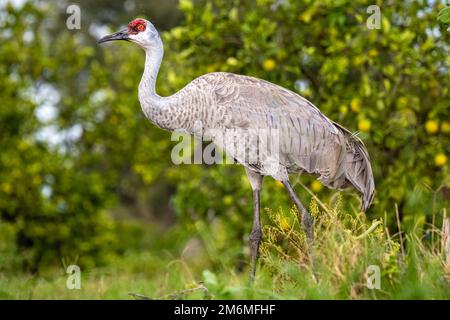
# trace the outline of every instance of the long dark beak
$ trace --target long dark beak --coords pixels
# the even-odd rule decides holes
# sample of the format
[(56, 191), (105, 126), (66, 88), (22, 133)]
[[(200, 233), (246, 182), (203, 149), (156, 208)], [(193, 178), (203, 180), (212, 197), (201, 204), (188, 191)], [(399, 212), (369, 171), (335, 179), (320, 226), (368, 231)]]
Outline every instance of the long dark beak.
[(99, 44), (102, 43), (110, 41), (119, 40), (124, 40), (128, 41), (129, 40), (128, 31), (125, 29), (110, 35), (108, 35), (104, 37), (99, 40), (98, 41)]

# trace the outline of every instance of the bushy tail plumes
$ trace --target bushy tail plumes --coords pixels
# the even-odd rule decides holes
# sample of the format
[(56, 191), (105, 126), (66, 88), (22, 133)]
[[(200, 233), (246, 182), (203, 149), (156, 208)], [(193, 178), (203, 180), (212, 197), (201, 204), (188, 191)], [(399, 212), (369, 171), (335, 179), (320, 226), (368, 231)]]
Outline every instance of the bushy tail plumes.
[(366, 211), (372, 203), (374, 198), (375, 186), (369, 155), (362, 141), (353, 135), (348, 138), (348, 150), (344, 161), (345, 169), (345, 175), (347, 180), (362, 194), (361, 199), (361, 210)]

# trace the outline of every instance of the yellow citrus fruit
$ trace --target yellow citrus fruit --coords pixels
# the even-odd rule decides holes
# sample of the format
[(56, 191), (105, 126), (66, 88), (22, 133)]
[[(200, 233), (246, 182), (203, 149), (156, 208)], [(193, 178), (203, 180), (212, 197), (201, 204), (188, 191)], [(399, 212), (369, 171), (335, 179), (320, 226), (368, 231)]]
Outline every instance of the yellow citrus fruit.
[(368, 50), (370, 51), (368, 52), (369, 56), (374, 57), (378, 55), (378, 50), (374, 49), (370, 49), (372, 50)]
[(425, 129), (428, 134), (434, 134), (438, 132), (439, 128), (439, 123), (437, 121), (433, 120), (428, 120), (425, 124)]
[(397, 101), (397, 105), (402, 108), (406, 107), (408, 104), (408, 98), (401, 96), (403, 97), (400, 97)]
[(275, 182), (276, 187), (279, 188), (283, 188), (284, 186), (282, 182), (277, 180)]
[(11, 185), (8, 183), (4, 183), (0, 185), (1, 188), (0, 188), (3, 192), (7, 194), (11, 193), (12, 189)]
[(321, 191), (323, 189), (323, 185), (317, 180), (315, 180), (311, 183), (310, 187), (312, 191), (317, 193)]
[(229, 57), (226, 61), (227, 64), (231, 66), (235, 66), (238, 65), (238, 61), (237, 59), (233, 57)]
[(361, 104), (359, 99), (355, 98), (354, 97), (351, 101), (350, 106), (352, 111), (355, 112), (359, 112), (361, 108)]
[(345, 114), (348, 112), (348, 107), (345, 105), (341, 105), (339, 111), (340, 109), (340, 113)]
[(171, 70), (168, 73), (168, 81), (172, 84), (176, 83), (177, 79), (177, 76), (175, 72)]
[(263, 67), (265, 71), (271, 71), (275, 69), (276, 67), (276, 62), (272, 59), (268, 59), (263, 62)]
[(450, 122), (444, 121), (441, 125), (441, 130), (442, 132), (447, 134), (450, 133)]
[(369, 132), (371, 128), (371, 121), (367, 119), (361, 119), (358, 123), (358, 129), (363, 132)]
[(239, 13), (237, 8), (232, 8), (229, 13), (230, 20), (235, 21), (237, 21), (239, 18)]
[(355, 56), (353, 60), (352, 60), (354, 65), (357, 66), (361, 65), (364, 61), (364, 57), (362, 56), (356, 56), (356, 58)]
[(298, 19), (306, 23), (309, 23), (311, 19), (312, 15), (311, 16), (310, 12), (306, 11), (302, 13), (298, 16)]
[(447, 163), (448, 159), (446, 155), (442, 153), (440, 153), (435, 156), (435, 164), (438, 166), (443, 166)]
[(226, 205), (231, 205), (233, 202), (233, 197), (229, 195), (227, 195), (223, 197), (223, 203)]

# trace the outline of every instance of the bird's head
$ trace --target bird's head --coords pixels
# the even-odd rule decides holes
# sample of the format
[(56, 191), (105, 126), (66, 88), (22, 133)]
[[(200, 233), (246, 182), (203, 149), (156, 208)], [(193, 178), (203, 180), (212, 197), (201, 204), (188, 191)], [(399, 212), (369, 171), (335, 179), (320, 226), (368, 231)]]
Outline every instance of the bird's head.
[(147, 20), (143, 19), (135, 19), (128, 24), (127, 28), (110, 35), (108, 35), (98, 40), (98, 43), (102, 43), (110, 41), (119, 40), (123, 40), (133, 42), (145, 49), (149, 49), (152, 47), (158, 46), (162, 43), (158, 32), (151, 22)]

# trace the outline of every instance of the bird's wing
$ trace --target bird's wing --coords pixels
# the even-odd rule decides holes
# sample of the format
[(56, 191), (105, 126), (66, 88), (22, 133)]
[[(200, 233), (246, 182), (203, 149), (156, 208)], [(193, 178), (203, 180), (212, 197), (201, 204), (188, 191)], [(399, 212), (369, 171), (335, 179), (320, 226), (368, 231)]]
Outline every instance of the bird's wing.
[(233, 109), (233, 112), (242, 113), (250, 113), (254, 120), (259, 120), (258, 125), (265, 127), (269, 126), (272, 127), (282, 124), (275, 121), (277, 119), (270, 119), (270, 115), (281, 117), (280, 120), (291, 120), (293, 126), (299, 129), (299, 125), (310, 122), (323, 127), (331, 133), (338, 134), (340, 133), (336, 126), (310, 102), (301, 96), (287, 89), (264, 80), (251, 77), (238, 75), (229, 73), (223, 73), (224, 80), (217, 84), (215, 88), (216, 101), (220, 104), (225, 104)]
[(343, 175), (339, 170), (339, 165), (344, 157), (346, 144), (343, 132), (311, 103), (300, 95), (281, 87), (266, 81), (250, 77), (224, 73), (215, 76), (220, 77), (220, 81), (216, 81), (213, 90), (218, 107), (224, 110), (224, 124), (227, 128), (234, 129), (242, 128), (255, 131), (262, 130), (276, 130), (279, 135), (279, 146), (280, 154), (278, 160), (287, 170), (292, 172), (304, 170), (310, 173), (320, 175), (322, 181), (331, 180), (338, 174)]

